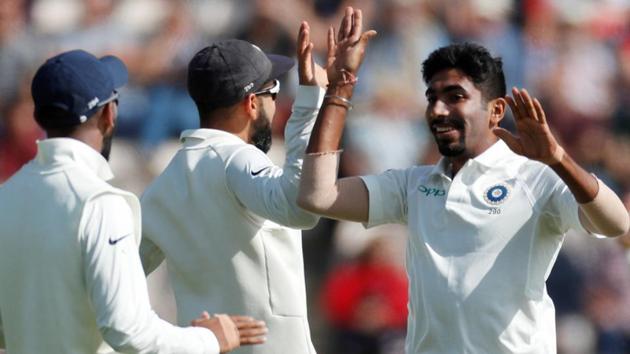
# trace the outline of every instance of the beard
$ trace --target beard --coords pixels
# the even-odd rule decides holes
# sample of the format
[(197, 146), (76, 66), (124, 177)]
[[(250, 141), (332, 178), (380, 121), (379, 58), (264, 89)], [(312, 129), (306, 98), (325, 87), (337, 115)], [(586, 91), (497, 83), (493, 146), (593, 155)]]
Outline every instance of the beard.
[(108, 162), (109, 160), (114, 133), (112, 130), (112, 132), (109, 136), (103, 137), (102, 148), (100, 153)]
[(442, 142), (436, 138), (436, 142), (440, 153), (441, 154), (446, 157), (454, 157), (460, 155), (464, 153), (466, 149), (465, 138), (462, 136), (457, 143), (449, 142)]
[(254, 132), (250, 138), (251, 143), (260, 150), (265, 153), (269, 152), (272, 142), (272, 136), (271, 123), (269, 118), (266, 113), (261, 109), (257, 118), (254, 122), (253, 125)]
[[(440, 154), (446, 157), (456, 157), (466, 152), (465, 125), (463, 119), (455, 118), (448, 118), (446, 119), (441, 119), (431, 122), (430, 127), (437, 145)], [(456, 140), (445, 138), (440, 138), (436, 133), (436, 126), (441, 126), (447, 125), (451, 127), (459, 132), (459, 138)]]

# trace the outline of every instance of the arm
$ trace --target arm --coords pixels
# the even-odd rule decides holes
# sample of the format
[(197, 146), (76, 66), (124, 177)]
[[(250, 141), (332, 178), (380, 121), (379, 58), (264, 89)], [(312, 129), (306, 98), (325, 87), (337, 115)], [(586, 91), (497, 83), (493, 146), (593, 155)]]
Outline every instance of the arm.
[(218, 318), (202, 318), (196, 325), (205, 327), (192, 327), (182, 328), (174, 326), (158, 317), (151, 308), (146, 285), (134, 237), (135, 232), (131, 210), (124, 199), (116, 195), (102, 195), (87, 203), (83, 212), (81, 238), (84, 263), (84, 274), (87, 293), (96, 314), (97, 325), (105, 341), (117, 351), (145, 353), (213, 353), (224, 352), (238, 346), (239, 342), (238, 330), (233, 322)]
[(362, 62), (368, 41), (377, 33), (373, 31), (362, 32), (362, 12), (348, 7), (345, 12), (336, 41), (332, 27), (328, 33), (328, 63), (327, 70), (330, 83), (326, 92), (326, 98), (320, 111), (308, 145), (298, 203), (304, 209), (333, 218), (363, 222), (367, 222), (369, 217), (368, 189), (360, 178), (354, 177), (337, 180), (337, 166), (340, 142), (347, 112), (352, 107), (349, 103), (353, 93), (356, 74)]
[(627, 232), (630, 225), (630, 219), (620, 199), (602, 182), (587, 172), (572, 159), (557, 142), (551, 133), (546, 121), (545, 113), (537, 99), (532, 99), (526, 91), (513, 88), (512, 93), (514, 97), (505, 97), (514, 115), (519, 136), (515, 136), (501, 128), (495, 128), (494, 132), (500, 138), (516, 153), (546, 164), (559, 176), (569, 189), (579, 204), (579, 212), (580, 222), (584, 228), (590, 232), (596, 233), (611, 237), (622, 235)]
[(318, 217), (297, 207), (296, 203), (299, 181), (301, 176), (304, 152), (316, 117), (324, 95), (323, 87), (328, 83), (325, 71), (315, 63), (312, 57), (313, 43), (310, 42), (310, 29), (307, 23), (303, 21), (299, 31), (297, 43), (298, 69), (300, 86), (293, 107), (292, 114), (285, 127), (285, 138), (286, 158), (283, 168), (276, 167), (262, 152), (250, 147), (242, 149), (229, 158), (226, 168), (228, 186), (242, 204), (257, 215), (289, 227), (311, 228), (318, 222)]

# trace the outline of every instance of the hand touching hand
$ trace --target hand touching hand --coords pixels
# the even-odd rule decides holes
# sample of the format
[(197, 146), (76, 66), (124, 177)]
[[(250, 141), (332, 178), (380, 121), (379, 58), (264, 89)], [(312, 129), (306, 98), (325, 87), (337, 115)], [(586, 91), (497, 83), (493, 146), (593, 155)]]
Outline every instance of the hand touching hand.
[(328, 32), (328, 49), (327, 68), (328, 80), (330, 83), (339, 84), (345, 83), (354, 78), (365, 56), (365, 50), (370, 39), (377, 34), (374, 30), (363, 32), (362, 14), (361, 10), (355, 10), (351, 7), (347, 7), (339, 29), (336, 40), (335, 41), (334, 31), (331, 27)]
[(545, 113), (539, 101), (531, 98), (525, 89), (520, 90), (514, 87), (512, 90), (513, 97), (506, 96), (505, 98), (514, 116), (518, 135), (515, 135), (502, 128), (494, 128), (493, 132), (507, 144), (509, 148), (519, 155), (551, 165), (561, 162), (564, 155), (564, 151), (553, 136), (547, 123)]

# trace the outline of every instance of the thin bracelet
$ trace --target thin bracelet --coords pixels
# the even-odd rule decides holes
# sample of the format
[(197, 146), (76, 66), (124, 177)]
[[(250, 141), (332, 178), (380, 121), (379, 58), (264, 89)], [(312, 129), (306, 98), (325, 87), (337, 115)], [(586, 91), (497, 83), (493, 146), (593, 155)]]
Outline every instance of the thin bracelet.
[(341, 96), (335, 95), (326, 95), (325, 94), (324, 99), (330, 98), (334, 98), (339, 100), (345, 104), (345, 106), (343, 106), (349, 110), (352, 110), (353, 106), (350, 100), (347, 99)]

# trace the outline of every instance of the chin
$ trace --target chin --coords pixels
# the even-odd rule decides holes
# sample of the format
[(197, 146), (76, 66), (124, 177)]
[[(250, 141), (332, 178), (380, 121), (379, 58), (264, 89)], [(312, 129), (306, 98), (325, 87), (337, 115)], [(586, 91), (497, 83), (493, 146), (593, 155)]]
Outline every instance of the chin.
[(443, 144), (445, 145), (439, 144), (438, 145), (438, 149), (441, 155), (445, 156), (446, 157), (456, 157), (462, 155), (465, 151), (465, 147), (460, 145), (454, 145), (456, 146), (449, 145)]

